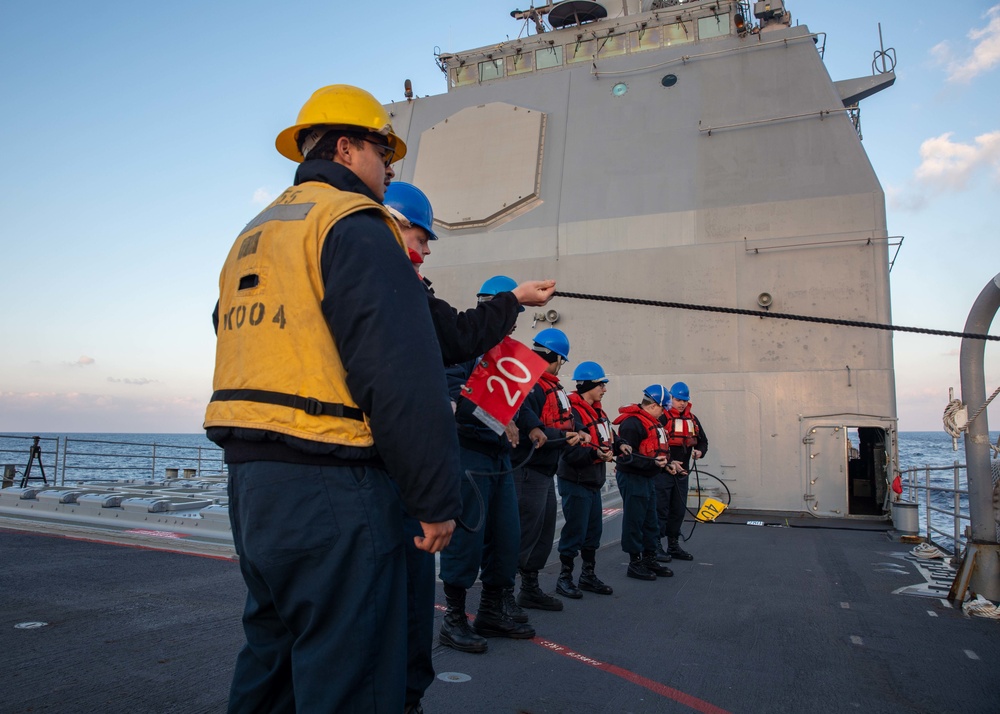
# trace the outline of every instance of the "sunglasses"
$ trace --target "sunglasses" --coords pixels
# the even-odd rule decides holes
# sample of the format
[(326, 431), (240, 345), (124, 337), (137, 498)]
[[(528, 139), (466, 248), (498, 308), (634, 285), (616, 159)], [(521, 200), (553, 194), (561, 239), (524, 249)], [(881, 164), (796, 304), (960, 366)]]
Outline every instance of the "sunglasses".
[(395, 150), (386, 144), (375, 141), (366, 137), (362, 137), (362, 140), (376, 147), (383, 162), (385, 167), (389, 167), (393, 163), (395, 155)]

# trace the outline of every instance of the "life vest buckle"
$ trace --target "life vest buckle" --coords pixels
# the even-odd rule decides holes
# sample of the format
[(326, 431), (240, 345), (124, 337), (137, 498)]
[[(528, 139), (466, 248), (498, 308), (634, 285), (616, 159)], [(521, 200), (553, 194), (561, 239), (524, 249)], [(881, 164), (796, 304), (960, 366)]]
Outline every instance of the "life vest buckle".
[(317, 416), (323, 414), (323, 403), (313, 397), (304, 398), (304, 403), (303, 410), (308, 414), (312, 416)]

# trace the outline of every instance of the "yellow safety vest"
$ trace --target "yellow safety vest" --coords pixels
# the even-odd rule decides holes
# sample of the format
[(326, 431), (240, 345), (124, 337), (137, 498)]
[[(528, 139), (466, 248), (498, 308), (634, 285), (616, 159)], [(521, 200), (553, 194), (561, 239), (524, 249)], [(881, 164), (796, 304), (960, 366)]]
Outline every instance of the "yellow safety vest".
[(381, 205), (360, 194), (342, 191), (322, 182), (309, 182), (289, 188), (245, 227), (233, 245), (221, 272), (214, 392), (206, 413), (204, 427), (237, 427), (267, 430), (315, 441), (363, 447), (374, 445), (367, 419), (346, 387), (346, 372), (321, 307), (325, 290), (320, 261), (324, 242), (334, 224), (343, 217), (362, 210), (378, 210), (403, 250), (404, 243), (393, 218)]

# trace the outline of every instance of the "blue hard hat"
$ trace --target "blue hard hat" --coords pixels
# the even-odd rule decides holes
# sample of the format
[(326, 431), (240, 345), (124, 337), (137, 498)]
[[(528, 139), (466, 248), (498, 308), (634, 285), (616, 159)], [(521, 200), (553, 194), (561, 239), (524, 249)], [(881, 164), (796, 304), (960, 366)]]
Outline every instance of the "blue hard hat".
[(690, 396), (689, 388), (687, 384), (683, 382), (677, 382), (670, 387), (670, 392), (673, 397), (679, 400), (688, 401)]
[(606, 383), (609, 381), (601, 365), (592, 361), (585, 361), (577, 365), (573, 372), (572, 379), (579, 382), (583, 382), (587, 381), (591, 382)]
[(548, 328), (539, 332), (535, 337), (533, 341), (535, 345), (548, 349), (568, 360), (570, 347), (568, 338), (565, 333), (556, 328)]
[(647, 398), (656, 403), (662, 407), (665, 407), (669, 405), (671, 394), (662, 384), (653, 384), (643, 390), (643, 395)]
[(485, 281), (477, 295), (479, 297), (494, 296), (501, 292), (506, 292), (511, 291), (518, 286), (516, 281), (509, 277), (500, 275), (489, 278)]
[(429, 234), (429, 238), (436, 241), (437, 237), (433, 230), (433, 213), (431, 204), (426, 195), (418, 188), (411, 184), (403, 182), (392, 182), (385, 191), (384, 200), (384, 205), (393, 208), (401, 214), (412, 224), (423, 229)]

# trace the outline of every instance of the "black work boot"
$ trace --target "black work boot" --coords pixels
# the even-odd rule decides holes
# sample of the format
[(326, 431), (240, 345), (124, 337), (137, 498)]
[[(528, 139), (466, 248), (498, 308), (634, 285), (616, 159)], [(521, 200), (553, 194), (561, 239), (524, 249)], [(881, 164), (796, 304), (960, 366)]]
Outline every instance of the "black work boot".
[(557, 581), (556, 593), (562, 596), (573, 599), (578, 599), (582, 598), (582, 591), (574, 584), (573, 577), (574, 559), (572, 556), (560, 555), (560, 560), (562, 564), (561, 571)]
[(661, 539), (657, 539), (656, 544), (655, 558), (659, 562), (668, 563), (672, 561), (672, 556), (667, 552), (663, 548)]
[(563, 611), (563, 602), (543, 591), (538, 584), (538, 571), (521, 571), (521, 588), (517, 600), (517, 604), (525, 608), (555, 611)]
[(613, 593), (613, 589), (598, 578), (595, 573), (595, 555), (594, 551), (584, 550), (582, 554), (583, 561), (581, 574), (579, 580), (579, 589), (605, 595), (609, 595)]
[(693, 560), (694, 556), (683, 549), (679, 543), (679, 538), (668, 538), (668, 553), (675, 559), (689, 561)]
[(450, 647), (460, 651), (474, 653), (483, 653), (487, 651), (488, 644), (484, 638), (474, 632), (470, 627), (465, 610), (466, 606), (466, 589), (445, 583), (444, 588), (447, 607), (439, 635), (439, 639), (442, 645)]
[(484, 637), (506, 637), (516, 639), (529, 639), (535, 636), (535, 631), (529, 624), (515, 623), (505, 611), (503, 605), (503, 592), (501, 588), (484, 585), (478, 613), (473, 623), (473, 630)]
[(658, 577), (673, 577), (673, 571), (668, 567), (657, 562), (655, 555), (655, 552), (648, 552), (644, 554), (642, 562), (646, 569)]
[(527, 623), (529, 619), (528, 616), (515, 600), (513, 593), (513, 587), (503, 589), (503, 607), (508, 616), (517, 623)]
[(656, 575), (646, 568), (642, 555), (638, 553), (630, 553), (630, 562), (628, 566), (626, 576), (632, 578), (649, 581), (656, 581)]

